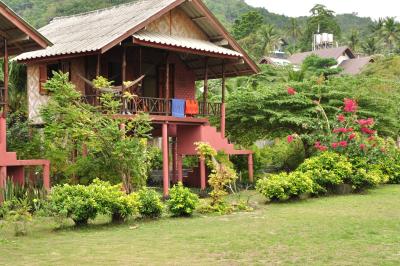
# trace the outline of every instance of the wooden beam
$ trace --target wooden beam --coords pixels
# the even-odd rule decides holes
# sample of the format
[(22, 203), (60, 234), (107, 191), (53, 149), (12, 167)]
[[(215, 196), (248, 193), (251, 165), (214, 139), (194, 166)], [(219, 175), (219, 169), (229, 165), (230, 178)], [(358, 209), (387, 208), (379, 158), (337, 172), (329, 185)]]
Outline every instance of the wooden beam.
[(223, 60), (222, 65), (222, 82), (221, 87), (222, 85), (221, 90), (222, 90), (221, 95), (222, 103), (225, 103), (226, 82), (225, 71), (225, 63)]
[(196, 22), (199, 21), (208, 19), (204, 16), (202, 16), (193, 18), (191, 19)]
[[(5, 31), (0, 30), (0, 34), (4, 39), (8, 39), (9, 40), (8, 44), (9, 44), (13, 43), (15, 47), (16, 46), (20, 51), (21, 49), (21, 52), (24, 52), (24, 48), (23, 50), (22, 46), (15, 42), (16, 41), (11, 39), (13, 38)], [(11, 42), (12, 41), (14, 42)]]

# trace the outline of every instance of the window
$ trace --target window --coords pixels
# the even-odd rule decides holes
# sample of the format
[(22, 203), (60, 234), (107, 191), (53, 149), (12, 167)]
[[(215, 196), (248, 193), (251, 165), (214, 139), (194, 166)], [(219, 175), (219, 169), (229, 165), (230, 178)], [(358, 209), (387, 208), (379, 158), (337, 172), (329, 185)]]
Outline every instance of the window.
[[(39, 93), (42, 95), (48, 95), (48, 91), (44, 88), (44, 84), (50, 79), (54, 77), (54, 72), (58, 72), (61, 71), (64, 73), (71, 73), (70, 64), (69, 62), (59, 62), (55, 63), (43, 64), (39, 65)], [(69, 80), (71, 80), (71, 75), (69, 75)]]

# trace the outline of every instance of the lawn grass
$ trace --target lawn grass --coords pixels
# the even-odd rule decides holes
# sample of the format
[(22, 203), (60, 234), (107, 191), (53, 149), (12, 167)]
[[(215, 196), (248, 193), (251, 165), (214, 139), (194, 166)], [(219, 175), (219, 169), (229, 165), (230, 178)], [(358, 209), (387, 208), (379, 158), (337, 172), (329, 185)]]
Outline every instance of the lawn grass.
[(98, 220), (92, 225), (83, 229), (68, 229), (53, 231), (51, 219), (36, 219), (28, 236), (19, 238), (13, 237), (11, 229), (2, 232), (0, 243), (0, 265), (134, 265), (264, 265), (268, 264), (325, 265), (400, 265), (400, 186), (393, 185), (376, 189), (360, 195), (337, 196), (287, 203), (265, 205), (261, 197), (254, 195), (251, 199), (256, 206), (255, 211), (239, 213), (225, 216), (209, 216), (197, 215), (192, 218), (166, 218), (156, 221), (131, 221), (127, 224), (119, 225), (104, 225), (104, 218)]

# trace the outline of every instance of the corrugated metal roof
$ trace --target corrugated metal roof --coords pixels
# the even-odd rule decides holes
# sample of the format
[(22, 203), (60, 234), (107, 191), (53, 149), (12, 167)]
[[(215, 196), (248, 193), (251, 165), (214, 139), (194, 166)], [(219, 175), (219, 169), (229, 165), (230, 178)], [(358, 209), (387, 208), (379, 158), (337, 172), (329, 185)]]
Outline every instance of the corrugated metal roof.
[(364, 67), (370, 63), (374, 61), (372, 57), (360, 57), (362, 58), (357, 58), (345, 60), (338, 66), (342, 68), (343, 68), (343, 74), (355, 75), (361, 73)]
[(49, 24), (38, 31), (52, 41), (54, 45), (43, 50), (33, 52), (25, 53), (17, 57), (19, 61), (52, 56), (98, 51), (123, 35), (169, 6), (176, 2), (176, 0), (140, 0), (135, 2), (121, 5), (110, 8), (89, 12), (77, 15), (57, 18), (53, 19)]
[(297, 65), (301, 65), (305, 58), (309, 56), (314, 54), (324, 58), (331, 58), (338, 59), (343, 53), (347, 53), (351, 59), (355, 57), (351, 50), (346, 46), (341, 46), (343, 47), (339, 47), (323, 49), (308, 52), (298, 53), (294, 54), (287, 59), (293, 64)]
[(227, 55), (235, 57), (243, 57), (243, 55), (236, 51), (219, 46), (211, 42), (202, 40), (169, 35), (160, 33), (145, 31), (147, 30), (143, 30), (134, 34), (133, 37), (138, 40), (157, 44), (161, 44), (174, 47), (185, 48), (193, 50), (202, 51), (208, 52), (216, 54)]

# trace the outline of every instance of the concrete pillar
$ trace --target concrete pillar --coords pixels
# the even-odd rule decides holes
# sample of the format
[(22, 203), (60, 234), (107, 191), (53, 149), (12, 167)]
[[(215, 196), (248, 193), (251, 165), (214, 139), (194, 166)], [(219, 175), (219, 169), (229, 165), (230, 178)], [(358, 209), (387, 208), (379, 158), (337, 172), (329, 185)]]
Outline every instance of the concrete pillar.
[(6, 118), (0, 116), (0, 155), (3, 151), (5, 154), (6, 150)]
[[(5, 166), (0, 166), (0, 189), (6, 188), (5, 187), (6, 183), (7, 171), (7, 167)], [(0, 204), (4, 199), (2, 197), (2, 193), (0, 193)]]
[(50, 163), (43, 165), (43, 186), (46, 190), (46, 191), (50, 192)]
[(253, 154), (250, 153), (248, 156), (248, 170), (249, 178), (249, 182), (252, 183), (254, 182), (254, 173), (253, 158)]
[(178, 158), (177, 162), (178, 172), (178, 182), (183, 182), (183, 159), (182, 155), (178, 155), (177, 160)]
[(168, 143), (168, 125), (169, 124), (166, 123), (162, 124), (162, 144), (163, 164), (163, 193), (164, 197), (168, 197), (169, 193), (169, 162)]
[(173, 183), (177, 183), (178, 181), (178, 162), (177, 145), (177, 138), (175, 137), (172, 142), (172, 179)]
[(203, 192), (206, 188), (206, 170), (205, 157), (204, 159), (201, 155), (200, 160), (200, 177), (201, 189)]

